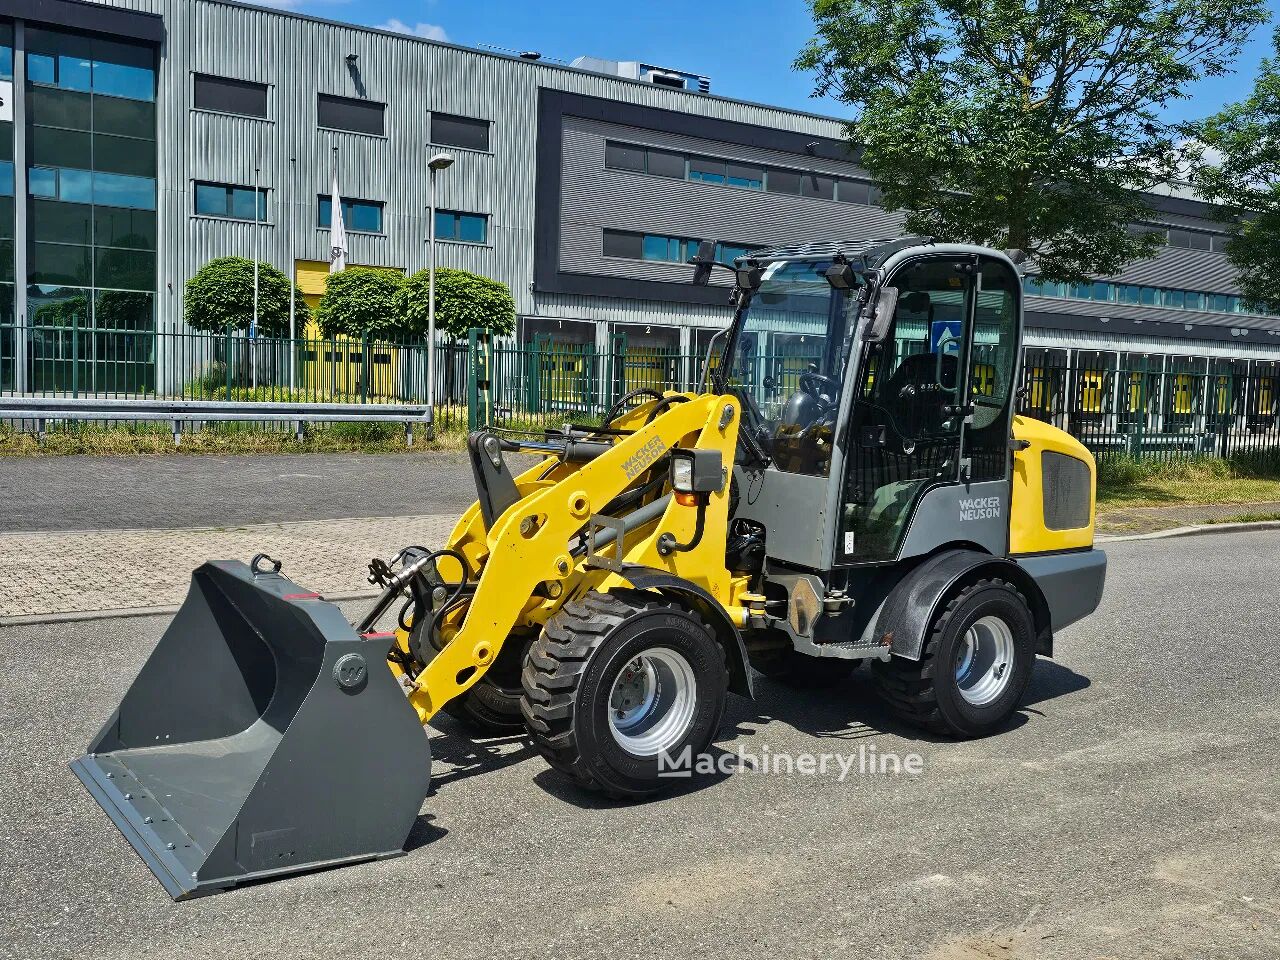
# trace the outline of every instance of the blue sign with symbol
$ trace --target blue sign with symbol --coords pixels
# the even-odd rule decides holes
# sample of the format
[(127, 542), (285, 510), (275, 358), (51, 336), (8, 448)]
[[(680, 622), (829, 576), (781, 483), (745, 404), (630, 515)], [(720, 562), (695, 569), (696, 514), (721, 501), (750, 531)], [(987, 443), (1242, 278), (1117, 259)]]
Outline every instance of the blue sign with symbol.
[(959, 355), (960, 351), (960, 343), (963, 327), (962, 321), (936, 320), (931, 322), (930, 339), (930, 352)]

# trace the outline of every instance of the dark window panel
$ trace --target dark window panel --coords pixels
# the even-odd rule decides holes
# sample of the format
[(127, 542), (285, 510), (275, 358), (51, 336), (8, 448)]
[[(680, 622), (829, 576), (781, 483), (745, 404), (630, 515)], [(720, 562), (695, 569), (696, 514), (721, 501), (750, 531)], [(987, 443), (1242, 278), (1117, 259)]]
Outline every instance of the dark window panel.
[(646, 168), (646, 152), (644, 148), (611, 142), (606, 142), (605, 164), (608, 168), (645, 172)]
[(11, 195), (0, 196), (0, 238), (10, 239), (14, 236), (15, 224), (15, 198)]
[[(93, 175), (93, 202), (100, 205), (149, 210), (154, 210), (156, 203), (156, 184), (155, 179), (100, 172)], [(65, 182), (67, 171), (63, 171), (59, 181)], [(65, 187), (61, 191), (65, 195)]]
[(93, 139), (93, 166), (96, 170), (129, 175), (154, 178), (156, 174), (156, 154), (151, 142), (140, 142), (131, 138), (95, 133)]
[(149, 290), (155, 287), (156, 256), (153, 252), (108, 248), (97, 248), (94, 281), (94, 286), (132, 290)]
[(654, 175), (684, 179), (686, 175), (684, 155), (660, 150), (648, 149), (648, 172)]
[[(109, 97), (95, 97), (93, 104), (93, 128), (100, 133), (107, 133), (150, 140), (155, 140), (155, 107), (154, 103)], [(138, 149), (155, 149), (139, 145)]]
[(92, 130), (92, 99), (88, 94), (84, 94), (37, 87), (29, 90), (27, 98), (28, 123), (81, 130)]
[(318, 123), (320, 127), (364, 134), (383, 136), (385, 131), (384, 120), (385, 105), (374, 101), (360, 100), (323, 94), (318, 94)]
[(157, 247), (157, 234), (156, 213), (149, 211), (97, 206), (94, 210), (94, 242), (103, 246), (124, 247), (154, 251)]
[(9, 162), (14, 159), (13, 152), (13, 123), (10, 121), (0, 121), (0, 161)]
[(37, 242), (31, 242), (29, 250), (28, 282), (33, 284), (54, 285), (89, 286), (92, 282), (91, 247)]
[(699, 157), (689, 157), (688, 178), (692, 180), (716, 184), (724, 184), (726, 180), (726, 163), (722, 160)]
[(93, 241), (93, 208), (90, 204), (70, 203), (47, 200), (34, 199), (30, 202), (31, 234), (36, 241), (43, 241), (91, 245)]
[(37, 328), (81, 326), (88, 326), (91, 291), (63, 285), (51, 290), (33, 286), (28, 288), (29, 315), (32, 323), (37, 329), (34, 336), (38, 339), (45, 334)]
[(198, 214), (210, 216), (228, 216), (228, 192), (225, 186), (217, 184), (197, 183), (195, 187), (195, 209)]
[(1167, 231), (1167, 244), (1172, 247), (1178, 247), (1187, 248), (1191, 246), (1191, 233), (1184, 231), (1171, 229)]
[(1213, 236), (1211, 239), (1211, 249), (1216, 252), (1225, 252), (1230, 238), (1225, 236)]
[[(0, 239), (0, 282), (11, 285), (15, 279), (15, 244), (13, 239)], [(5, 305), (4, 315), (0, 315), (0, 322), (5, 323), (12, 322), (12, 303), (10, 299)], [(10, 289), (0, 290), (0, 301), (11, 296)]]
[(847, 180), (839, 180), (837, 188), (837, 199), (842, 202), (854, 203), (866, 205), (871, 204), (870, 193), (870, 185), (859, 181)]
[(763, 188), (764, 174), (763, 168), (726, 162), (726, 178), (729, 185), (759, 190)]
[(435, 237), (439, 240), (456, 240), (458, 227), (456, 215), (451, 212), (443, 210), (437, 210), (435, 216)]
[(433, 112), (431, 118), (431, 139), (433, 143), (483, 151), (490, 150), (490, 125), (489, 121)]
[(268, 114), (268, 85), (236, 79), (197, 74), (194, 78), (194, 107), (200, 109), (261, 118), (266, 118)]
[(770, 168), (767, 172), (766, 188), (770, 192), (789, 194), (798, 194), (800, 190), (800, 183), (801, 175), (796, 172)]
[(801, 178), (801, 194), (807, 197), (831, 200), (834, 199), (835, 183), (832, 178), (815, 174), (804, 174)]
[(487, 217), (482, 215), (468, 214), (460, 214), (458, 219), (459, 223), (458, 230), (458, 239), (463, 242), (484, 244), (487, 240)]
[(1189, 245), (1191, 249), (1204, 250), (1210, 250), (1212, 238), (1209, 234), (1195, 232), (1189, 233), (1190, 241)]
[(92, 168), (92, 150), (91, 135), (86, 132), (57, 129), (37, 126), (30, 128), (30, 162), (35, 165), (53, 167), (67, 167), (87, 169)]
[(642, 250), (643, 259), (648, 260), (668, 262), (681, 262), (683, 258), (682, 251), (685, 242), (679, 238), (659, 235), (645, 235), (643, 239)]
[(102, 290), (96, 294), (94, 308), (94, 327), (115, 330), (149, 331), (154, 329), (154, 297), (153, 293), (122, 290)]
[(643, 254), (643, 235), (610, 230), (605, 230), (603, 240), (603, 252), (605, 256), (632, 259), (641, 259)]
[(349, 211), (344, 210), (344, 215), (349, 229), (359, 232), (382, 233), (382, 204), (358, 201), (352, 204)]
[(231, 216), (239, 219), (252, 220), (257, 219), (261, 221), (265, 219), (265, 195), (261, 190), (257, 191), (256, 196), (253, 188), (233, 188), (229, 188), (230, 200), (229, 210)]

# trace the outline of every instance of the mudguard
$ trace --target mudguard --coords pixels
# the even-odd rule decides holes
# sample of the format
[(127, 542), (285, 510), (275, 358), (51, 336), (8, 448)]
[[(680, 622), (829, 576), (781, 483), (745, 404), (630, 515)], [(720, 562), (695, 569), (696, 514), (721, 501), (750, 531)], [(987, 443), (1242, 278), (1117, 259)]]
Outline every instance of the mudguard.
[(933, 555), (907, 573), (892, 591), (880, 611), (873, 634), (877, 641), (895, 655), (914, 660), (920, 659), (928, 630), (945, 599), (962, 583), (988, 576), (999, 577), (1016, 585), (1026, 598), (1034, 618), (1037, 634), (1037, 652), (1052, 656), (1052, 626), (1048, 606), (1036, 581), (1014, 561), (973, 550), (949, 549)]
[(729, 674), (729, 691), (750, 698), (754, 697), (752, 674), (748, 664), (746, 649), (740, 633), (721, 604), (708, 592), (690, 581), (650, 567), (636, 564), (624, 564), (619, 574), (637, 589), (652, 589), (662, 593), (674, 594), (704, 617), (713, 630), (725, 650)]

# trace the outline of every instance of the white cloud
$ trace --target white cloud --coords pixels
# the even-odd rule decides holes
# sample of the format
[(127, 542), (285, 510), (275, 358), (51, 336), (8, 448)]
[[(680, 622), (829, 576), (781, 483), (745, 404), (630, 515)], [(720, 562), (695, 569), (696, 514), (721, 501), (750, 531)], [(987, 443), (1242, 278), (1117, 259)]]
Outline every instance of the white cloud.
[(437, 41), (447, 42), (448, 38), (444, 27), (419, 21), (414, 27), (407, 24), (398, 19), (393, 18), (384, 23), (378, 25), (377, 29), (386, 30)]

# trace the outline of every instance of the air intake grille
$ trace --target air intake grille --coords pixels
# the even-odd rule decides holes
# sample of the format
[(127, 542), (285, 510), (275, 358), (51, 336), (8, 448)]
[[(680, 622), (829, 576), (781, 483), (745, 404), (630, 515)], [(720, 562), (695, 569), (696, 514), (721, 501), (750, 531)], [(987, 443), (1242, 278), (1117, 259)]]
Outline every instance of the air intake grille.
[(1042, 454), (1043, 507), (1046, 528), (1050, 530), (1068, 530), (1086, 527), (1089, 523), (1092, 491), (1091, 472), (1087, 463), (1072, 456), (1045, 450)]

